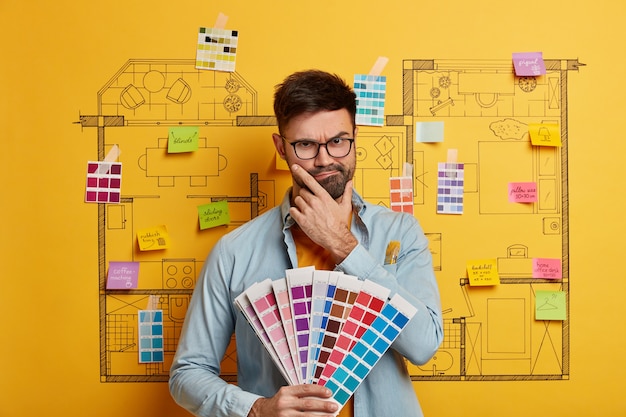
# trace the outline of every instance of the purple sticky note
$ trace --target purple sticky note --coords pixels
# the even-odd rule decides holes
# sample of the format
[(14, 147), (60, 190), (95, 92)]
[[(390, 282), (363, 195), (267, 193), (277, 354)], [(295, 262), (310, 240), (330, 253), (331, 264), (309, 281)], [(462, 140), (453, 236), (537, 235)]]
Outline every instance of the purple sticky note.
[(512, 53), (515, 72), (515, 75), (520, 76), (537, 76), (546, 74), (546, 70), (542, 55), (542, 52), (527, 52), (523, 53)]
[(107, 278), (107, 282), (106, 289), (132, 289), (137, 288), (139, 267), (139, 262), (113, 262), (109, 262), (109, 268)]

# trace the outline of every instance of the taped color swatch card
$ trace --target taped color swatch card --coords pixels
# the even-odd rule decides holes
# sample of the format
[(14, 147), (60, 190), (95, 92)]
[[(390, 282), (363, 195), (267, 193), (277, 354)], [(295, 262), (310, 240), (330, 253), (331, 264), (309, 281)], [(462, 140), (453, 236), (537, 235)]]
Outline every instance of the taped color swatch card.
[(198, 34), (196, 58), (196, 68), (201, 69), (231, 72), (235, 72), (235, 61), (239, 36), (238, 31), (218, 28), (212, 28), (200, 27)]
[(464, 179), (464, 163), (439, 162), (438, 167), (438, 179), (437, 202), (437, 213), (442, 214), (463, 214), (463, 201)]
[(396, 293), (382, 309), (380, 313), (337, 368), (331, 375), (325, 386), (333, 392), (332, 398), (342, 406), (345, 404), (381, 357), (389, 348), (418, 310), (398, 294)]
[(139, 363), (159, 363), (164, 361), (164, 357), (163, 310), (140, 310), (138, 316), (138, 341)]
[(121, 162), (106, 162), (88, 161), (87, 173), (85, 202), (102, 203), (119, 203), (121, 199), (121, 186), (122, 166)]
[(390, 207), (392, 211), (413, 214), (413, 186), (412, 177), (390, 177)]
[[(298, 360), (298, 356), (294, 329), (292, 321), (291, 304), (287, 285), (285, 277), (277, 280), (272, 281), (272, 285), (277, 304), (283, 325), (285, 335), (290, 351), (292, 362), (295, 368), (299, 364)], [(296, 376), (298, 379), (298, 384), (302, 384), (304, 382), (300, 372), (296, 372)]]
[(386, 89), (386, 76), (374, 75), (355, 74), (354, 79), (354, 91), (357, 97), (356, 125), (384, 126), (384, 112)]

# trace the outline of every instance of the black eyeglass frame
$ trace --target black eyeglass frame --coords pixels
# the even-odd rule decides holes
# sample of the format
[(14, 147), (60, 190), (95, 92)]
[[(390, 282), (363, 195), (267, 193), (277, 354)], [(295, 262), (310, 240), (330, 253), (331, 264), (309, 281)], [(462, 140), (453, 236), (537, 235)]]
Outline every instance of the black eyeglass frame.
[[(326, 142), (322, 143), (312, 140), (305, 139), (292, 142), (289, 142), (286, 137), (280, 135), (284, 142), (285, 142), (293, 147), (296, 157), (302, 160), (308, 160), (315, 159), (319, 154), (320, 148), (324, 147), (329, 156), (333, 158), (343, 158), (349, 155), (352, 149), (353, 144), (356, 140), (353, 138), (335, 137), (330, 139)], [(331, 153), (328, 148), (328, 144), (335, 140), (348, 141), (349, 145), (347, 152), (341, 156), (336, 156)], [(317, 145), (317, 149), (314, 155), (307, 158), (303, 158), (297, 154), (296, 146), (301, 143), (306, 143), (313, 144)]]

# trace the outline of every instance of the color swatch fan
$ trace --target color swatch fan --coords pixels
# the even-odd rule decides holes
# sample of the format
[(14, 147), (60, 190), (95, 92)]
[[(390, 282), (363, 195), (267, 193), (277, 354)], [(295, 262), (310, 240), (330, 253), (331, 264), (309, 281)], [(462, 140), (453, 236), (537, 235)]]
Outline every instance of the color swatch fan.
[(286, 270), (286, 277), (276, 280), (267, 279), (251, 286), (235, 299), (235, 303), (251, 326), (289, 385), (309, 383), (327, 386), (333, 393), (332, 399), (343, 406), (418, 310), (397, 293), (389, 299), (390, 290), (369, 280), (362, 281), (355, 277), (335, 271), (320, 271), (311, 266)]

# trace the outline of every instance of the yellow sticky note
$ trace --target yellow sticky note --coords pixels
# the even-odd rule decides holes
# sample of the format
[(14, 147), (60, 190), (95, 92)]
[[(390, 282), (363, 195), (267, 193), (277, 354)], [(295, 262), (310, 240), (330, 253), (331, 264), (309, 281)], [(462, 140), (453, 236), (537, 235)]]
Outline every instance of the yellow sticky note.
[(500, 283), (497, 268), (497, 263), (496, 259), (484, 259), (480, 260), (475, 260), (467, 261), (467, 272), (470, 284), (473, 286), (484, 286), (497, 285)]
[(529, 123), (528, 129), (532, 145), (539, 146), (548, 146), (559, 147), (562, 145), (559, 125), (555, 123)]
[(535, 316), (536, 320), (566, 320), (567, 316), (566, 307), (566, 293), (562, 291), (537, 290), (535, 298)]
[(164, 224), (159, 226), (137, 230), (137, 240), (141, 251), (158, 250), (165, 249), (170, 247), (170, 237)]
[(202, 205), (198, 207), (198, 212), (200, 228), (202, 230), (222, 225), (226, 225), (230, 223), (230, 218), (227, 200), (222, 200), (217, 202)]

